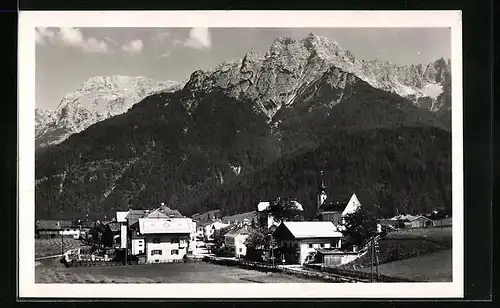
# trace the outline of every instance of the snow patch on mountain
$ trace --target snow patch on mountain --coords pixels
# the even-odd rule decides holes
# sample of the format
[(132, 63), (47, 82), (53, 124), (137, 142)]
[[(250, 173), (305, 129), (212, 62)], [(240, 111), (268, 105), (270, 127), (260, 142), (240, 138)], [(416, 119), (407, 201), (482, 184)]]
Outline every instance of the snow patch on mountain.
[(432, 99), (436, 99), (440, 96), (439, 95), (443, 93), (443, 86), (439, 84), (427, 84), (422, 90), (424, 96), (431, 97)]

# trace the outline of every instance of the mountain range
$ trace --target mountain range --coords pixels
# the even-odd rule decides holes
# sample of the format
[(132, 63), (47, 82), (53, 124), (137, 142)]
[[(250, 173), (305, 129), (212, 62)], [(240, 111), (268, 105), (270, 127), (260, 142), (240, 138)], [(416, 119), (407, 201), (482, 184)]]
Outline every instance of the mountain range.
[(125, 112), (136, 103), (149, 95), (164, 91), (174, 91), (181, 88), (181, 84), (171, 81), (161, 82), (142, 77), (116, 76), (96, 76), (87, 80), (73, 92), (67, 94), (60, 102), (55, 110), (49, 110), (35, 109), (35, 143), (37, 148), (60, 143), (73, 134), (83, 131), (91, 125), (111, 117)]
[[(109, 213), (121, 209), (154, 207), (163, 202), (187, 215), (217, 208), (229, 214), (251, 210), (259, 200), (284, 195), (297, 198), (311, 216), (315, 209), (315, 194), (320, 169), (324, 171), (331, 198), (341, 198), (355, 191), (365, 203), (377, 206), (381, 215), (388, 216), (397, 211), (421, 212), (437, 206), (451, 209), (451, 75), (450, 62), (441, 58), (427, 65), (397, 65), (386, 62), (359, 60), (333, 40), (311, 34), (298, 42), (287, 38), (277, 38), (264, 56), (250, 51), (240, 60), (226, 62), (209, 71), (195, 71), (185, 83), (144, 94), (145, 98), (112, 114), (98, 118), (86, 127), (47, 146), (36, 155), (36, 212), (39, 217), (64, 217), (92, 213)], [(39, 120), (37, 131), (43, 131), (51, 121)], [(68, 107), (72, 106), (71, 99), (63, 99)], [(50, 119), (40, 112), (40, 119)], [(89, 90), (87, 95), (101, 92)]]

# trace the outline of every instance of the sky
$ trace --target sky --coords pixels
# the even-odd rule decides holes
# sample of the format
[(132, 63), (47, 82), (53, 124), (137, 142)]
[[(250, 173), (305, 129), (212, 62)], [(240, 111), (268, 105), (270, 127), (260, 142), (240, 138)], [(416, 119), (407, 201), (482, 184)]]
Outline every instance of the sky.
[(65, 95), (73, 91), (90, 77), (106, 75), (142, 76), (161, 81), (171, 80), (182, 81), (188, 78), (194, 70), (208, 70), (227, 60), (240, 59), (249, 51), (266, 52), (277, 37), (288, 37), (298, 40), (304, 38), (310, 33), (327, 37), (338, 42), (342, 47), (349, 50), (359, 59), (388, 61), (399, 64), (427, 64), (442, 57), (451, 58), (451, 30), (447, 28), (36, 28), (36, 93), (36, 107), (43, 109), (54, 109)]

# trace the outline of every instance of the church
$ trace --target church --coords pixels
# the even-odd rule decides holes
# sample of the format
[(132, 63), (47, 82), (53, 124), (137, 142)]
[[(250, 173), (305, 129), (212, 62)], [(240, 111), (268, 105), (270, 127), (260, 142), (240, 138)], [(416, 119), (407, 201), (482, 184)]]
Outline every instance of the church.
[[(336, 200), (333, 198), (327, 196), (326, 189), (323, 179), (322, 178), (320, 184), (318, 188), (317, 199), (317, 205), (316, 218), (321, 221), (329, 221), (333, 222), (333, 224), (341, 229), (344, 223), (344, 219), (346, 216), (355, 212), (361, 207), (361, 203), (355, 193), (352, 194), (349, 200)], [(324, 172), (321, 172), (322, 177)]]

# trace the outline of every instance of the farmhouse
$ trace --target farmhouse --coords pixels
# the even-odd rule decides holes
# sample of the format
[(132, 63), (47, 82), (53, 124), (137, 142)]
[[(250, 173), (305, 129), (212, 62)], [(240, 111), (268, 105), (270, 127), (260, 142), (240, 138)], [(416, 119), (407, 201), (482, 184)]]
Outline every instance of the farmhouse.
[(149, 219), (148, 218), (143, 219), (139, 219), (139, 233), (144, 236), (145, 245), (146, 261), (148, 263), (157, 263), (174, 262), (182, 260), (187, 254), (191, 230), (192, 231), (189, 220), (185, 218)]
[(434, 221), (426, 217), (422, 216), (417, 216), (412, 218), (407, 222), (405, 222), (405, 226), (407, 227), (414, 228), (419, 228), (430, 227), (434, 226)]
[(250, 220), (244, 219), (241, 225), (236, 227), (224, 235), (224, 242), (225, 246), (233, 251), (236, 257), (242, 257), (246, 255), (246, 248), (245, 241), (254, 229), (254, 228), (250, 226)]
[(341, 242), (343, 235), (331, 221), (313, 221), (289, 222), (285, 221), (279, 225), (273, 235), (278, 243), (282, 254), (287, 263), (294, 263), (303, 264), (316, 253), (316, 250), (323, 248), (340, 248)]
[(79, 239), (81, 232), (81, 228), (77, 225), (73, 224), (71, 221), (63, 220), (38, 220), (35, 225), (35, 235), (39, 238), (48, 238), (46, 237), (53, 238), (59, 236), (74, 237), (72, 238)]
[[(271, 204), (270, 202), (266, 202), (262, 201), (257, 204), (257, 216), (258, 222), (261, 227), (265, 227), (269, 229), (274, 226), (278, 226), (281, 222), (277, 220), (268, 211)], [(298, 202), (294, 200), (291, 201), (297, 211), (303, 212), (303, 206)]]
[(120, 211), (116, 213), (116, 222), (120, 224), (120, 248), (124, 249), (127, 248), (128, 229), (127, 222), (127, 216), (129, 212), (127, 211)]

